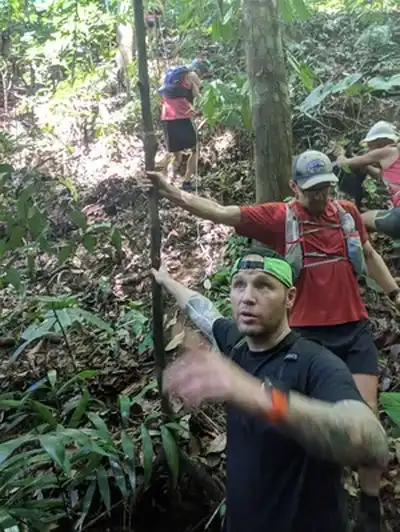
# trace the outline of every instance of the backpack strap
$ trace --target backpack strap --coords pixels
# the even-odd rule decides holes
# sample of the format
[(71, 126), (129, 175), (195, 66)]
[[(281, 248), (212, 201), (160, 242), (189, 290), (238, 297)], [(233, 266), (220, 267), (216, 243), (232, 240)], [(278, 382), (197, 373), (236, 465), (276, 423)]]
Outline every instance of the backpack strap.
[(235, 344), (230, 351), (228, 357), (233, 360), (234, 359), (235, 351), (240, 348), (247, 344), (246, 338), (245, 337), (241, 337)]

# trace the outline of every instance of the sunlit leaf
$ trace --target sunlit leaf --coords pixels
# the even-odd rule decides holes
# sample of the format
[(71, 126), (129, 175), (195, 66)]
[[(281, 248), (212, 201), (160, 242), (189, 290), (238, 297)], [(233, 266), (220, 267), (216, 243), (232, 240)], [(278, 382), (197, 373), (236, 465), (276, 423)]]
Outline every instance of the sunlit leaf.
[(400, 392), (382, 392), (380, 395), (380, 402), (388, 416), (389, 416), (398, 427), (400, 427)]
[(129, 397), (125, 395), (120, 395), (119, 398), (119, 402), (120, 412), (123, 422), (125, 422), (129, 419), (130, 413), (131, 401)]
[(57, 371), (55, 370), (49, 370), (47, 374), (48, 380), (52, 388), (54, 389), (56, 383), (57, 375)]

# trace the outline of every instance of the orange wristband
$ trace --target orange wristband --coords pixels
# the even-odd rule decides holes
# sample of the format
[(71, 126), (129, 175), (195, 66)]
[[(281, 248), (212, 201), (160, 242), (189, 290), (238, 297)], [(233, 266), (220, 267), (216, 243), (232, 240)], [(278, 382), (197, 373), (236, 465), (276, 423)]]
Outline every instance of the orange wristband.
[(272, 382), (268, 392), (267, 391), (263, 382), (262, 387), (270, 396), (272, 405), (270, 409), (268, 409), (267, 416), (268, 420), (274, 423), (278, 422), (284, 418), (289, 411), (288, 396), (277, 388), (272, 385)]

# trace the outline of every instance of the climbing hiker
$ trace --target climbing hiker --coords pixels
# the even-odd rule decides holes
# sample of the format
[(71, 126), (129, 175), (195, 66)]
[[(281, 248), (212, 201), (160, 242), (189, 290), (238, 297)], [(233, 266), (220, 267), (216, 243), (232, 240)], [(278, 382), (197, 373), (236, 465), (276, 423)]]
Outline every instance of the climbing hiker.
[[(291, 326), (308, 339), (319, 342), (345, 361), (352, 373), (362, 397), (377, 414), (378, 371), (377, 352), (368, 320), (368, 315), (361, 296), (357, 278), (362, 275), (365, 261), (369, 275), (375, 279), (396, 306), (400, 309), (400, 290), (380, 255), (372, 247), (356, 206), (350, 202), (329, 200), (331, 188), (339, 180), (332, 172), (332, 164), (327, 156), (320, 152), (309, 150), (294, 158), (291, 185), (296, 199), (289, 202), (268, 203), (250, 206), (223, 206), (213, 201), (182, 191), (170, 184), (158, 173), (147, 173), (153, 184), (158, 187), (161, 195), (199, 217), (235, 227), (239, 234), (259, 241), (285, 256), (294, 269), (297, 294), (290, 316)], [(361, 495), (359, 521), (361, 532), (363, 523), (367, 523), (371, 532), (380, 531), (380, 511), (379, 507), (380, 471), (360, 468)]]
[(372, 232), (376, 231), (387, 235), (396, 240), (400, 240), (400, 138), (392, 124), (384, 121), (379, 121), (372, 127), (363, 141), (368, 147), (368, 152), (363, 155), (352, 157), (347, 157), (341, 154), (337, 159), (337, 164), (341, 166), (347, 166), (357, 168), (365, 168), (369, 175), (374, 178), (383, 180), (387, 187), (391, 197), (393, 208), (386, 210), (374, 210), (368, 211), (362, 214), (363, 220), (368, 230)]
[(145, 12), (144, 17), (146, 26), (146, 30), (148, 41), (148, 45), (150, 50), (154, 51), (159, 41), (160, 35), (160, 31), (162, 14), (161, 10), (157, 7), (150, 7), (149, 5), (149, 9)]
[(129, 95), (130, 91), (130, 80), (128, 75), (127, 77), (127, 68), (132, 62), (136, 52), (135, 39), (135, 35), (133, 27), (131, 24), (124, 24), (120, 23), (117, 27), (116, 32), (116, 38), (118, 46), (118, 50), (116, 56), (118, 89), (120, 92), (123, 88)]
[(184, 343), (182, 356), (166, 370), (164, 380), (167, 391), (180, 397), (187, 406), (196, 407), (204, 400), (227, 402), (227, 532), (343, 532), (349, 529), (346, 494), (341, 482), (344, 465), (367, 465), (385, 468), (388, 460), (388, 450), (385, 432), (374, 414), (361, 398), (350, 372), (344, 363), (325, 348), (292, 332), (288, 324), (288, 315), (295, 301), (296, 290), (293, 286), (291, 268), (284, 258), (266, 248), (244, 251), (232, 267), (230, 296), (233, 319), (222, 317), (210, 300), (172, 279), (164, 268), (152, 271), (155, 278), (172, 295), (198, 328), (214, 343), (225, 356), (204, 347), (192, 332)]
[(174, 177), (182, 162), (182, 151), (191, 150), (186, 166), (186, 171), (182, 188), (189, 189), (191, 185), (191, 179), (197, 171), (198, 147), (197, 133), (193, 121), (196, 111), (193, 106), (194, 98), (200, 97), (201, 78), (209, 72), (210, 66), (208, 61), (201, 59), (195, 59), (190, 66), (174, 66), (166, 72), (163, 84), (158, 90), (162, 97), (161, 119), (163, 123), (165, 138), (168, 152), (173, 154), (172, 167), (172, 173)]

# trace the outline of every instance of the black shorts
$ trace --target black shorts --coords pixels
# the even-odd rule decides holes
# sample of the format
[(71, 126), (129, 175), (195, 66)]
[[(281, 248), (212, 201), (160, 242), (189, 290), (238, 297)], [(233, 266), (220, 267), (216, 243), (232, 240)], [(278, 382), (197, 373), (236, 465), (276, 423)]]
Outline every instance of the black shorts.
[(345, 362), (352, 374), (378, 375), (378, 353), (374, 342), (370, 324), (368, 320), (364, 319), (356, 322), (330, 326), (298, 327), (293, 329), (306, 338), (322, 345), (335, 354)]
[(378, 232), (383, 233), (394, 239), (400, 239), (400, 206), (392, 209), (384, 211), (378, 211), (375, 217), (375, 226)]
[(168, 152), (173, 153), (179, 152), (188, 149), (194, 149), (197, 144), (197, 138), (196, 131), (192, 122), (190, 119), (178, 119), (176, 120), (163, 121), (164, 134)]

